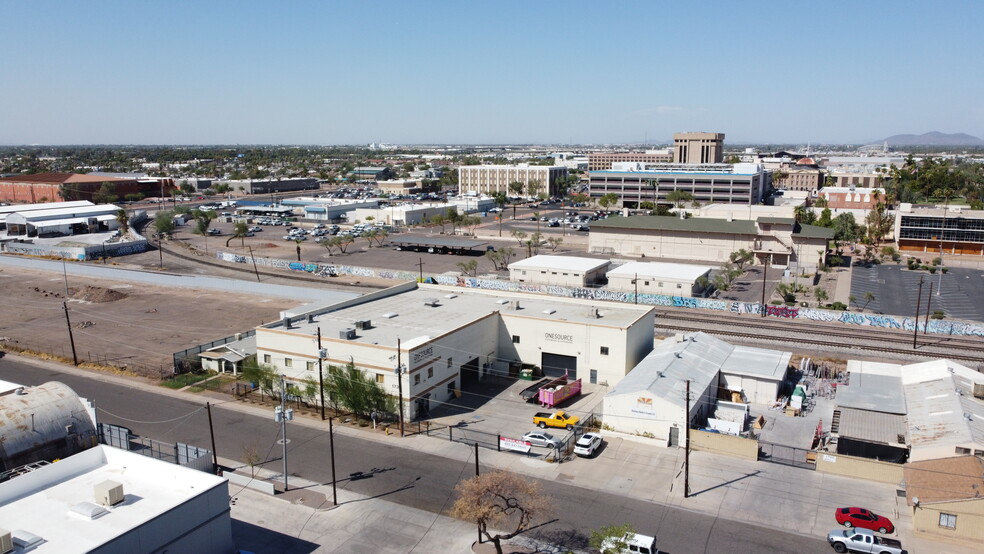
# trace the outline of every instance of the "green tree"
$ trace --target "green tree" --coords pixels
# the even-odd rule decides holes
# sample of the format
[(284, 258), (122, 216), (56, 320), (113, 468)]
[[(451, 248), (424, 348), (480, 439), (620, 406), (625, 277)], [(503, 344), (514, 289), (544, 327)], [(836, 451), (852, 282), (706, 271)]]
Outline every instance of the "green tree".
[(125, 236), (129, 231), (129, 217), (125, 210), (121, 208), (117, 210), (115, 214), (115, 218), (119, 226), (120, 234)]
[(206, 235), (211, 223), (217, 216), (216, 212), (211, 210), (201, 210), (197, 209), (190, 212), (196, 223), (193, 233), (201, 235)]
[(524, 231), (513, 229), (510, 234), (513, 238), (517, 240), (520, 246), (524, 246), (524, 241), (528, 238), (529, 234)]
[(591, 533), (589, 540), (589, 545), (594, 548), (600, 550), (602, 554), (625, 554), (629, 552), (629, 539), (635, 534), (635, 530), (631, 524), (624, 524), (622, 525), (615, 525), (605, 526)]
[(729, 255), (729, 260), (739, 272), (743, 272), (743, 268), (745, 264), (751, 262), (754, 258), (754, 253), (746, 249), (740, 249), (740, 250), (733, 252)]
[(459, 262), (455, 265), (466, 275), (477, 276), (478, 262), (475, 260), (470, 260), (466, 262)]
[(376, 383), (374, 379), (351, 363), (343, 367), (329, 366), (325, 382), (326, 390), (336, 406), (341, 405), (356, 415), (362, 417), (368, 417), (373, 411), (393, 413), (394, 403), (384, 390)]
[(513, 196), (520, 196), (525, 188), (522, 182), (514, 181), (508, 184), (508, 188), (513, 194)]
[(114, 184), (110, 182), (103, 182), (96, 193), (93, 194), (93, 202), (97, 204), (106, 204), (116, 202), (118, 198)]
[(773, 189), (785, 190), (785, 182), (789, 175), (788, 172), (781, 169), (777, 169), (772, 172), (772, 185)]
[(618, 195), (614, 193), (606, 193), (598, 199), (598, 205), (607, 210), (610, 207), (618, 203), (619, 199)]
[(176, 227), (174, 220), (175, 212), (167, 211), (158, 211), (154, 220), (154, 226), (157, 234), (162, 238), (166, 236), (170, 236), (174, 231)]
[(249, 232), (247, 223), (243, 221), (239, 221), (234, 224), (233, 229), (232, 235), (228, 238), (226, 243), (226, 247), (229, 247), (230, 241), (238, 237), (241, 241), (241, 243), (244, 247), (244, 239)]
[(563, 238), (557, 237), (550, 237), (546, 239), (552, 251), (556, 251), (556, 250), (561, 243), (563, 243)]
[(251, 358), (243, 364), (239, 377), (241, 380), (253, 383), (255, 387), (259, 388), (263, 392), (271, 395), (275, 394), (275, 389), (278, 375), (275, 367), (271, 365), (258, 363), (255, 358)]
[(667, 200), (675, 205), (678, 209), (682, 208), (685, 204), (694, 200), (693, 196), (690, 192), (678, 189), (670, 192), (665, 196)]
[(819, 226), (829, 228), (833, 226), (832, 217), (832, 211), (828, 208), (824, 208), (819, 218), (816, 223)]
[(814, 290), (814, 295), (818, 302), (821, 306), (825, 301), (829, 299), (829, 295), (823, 288), (818, 286)]

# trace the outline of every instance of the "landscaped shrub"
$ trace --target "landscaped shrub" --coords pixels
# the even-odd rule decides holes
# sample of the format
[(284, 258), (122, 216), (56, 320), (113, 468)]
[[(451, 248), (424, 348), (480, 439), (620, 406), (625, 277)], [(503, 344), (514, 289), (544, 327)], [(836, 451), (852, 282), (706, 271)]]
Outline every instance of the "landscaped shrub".
[(843, 311), (847, 309), (847, 305), (841, 302), (833, 302), (830, 306), (829, 305), (830, 309)]

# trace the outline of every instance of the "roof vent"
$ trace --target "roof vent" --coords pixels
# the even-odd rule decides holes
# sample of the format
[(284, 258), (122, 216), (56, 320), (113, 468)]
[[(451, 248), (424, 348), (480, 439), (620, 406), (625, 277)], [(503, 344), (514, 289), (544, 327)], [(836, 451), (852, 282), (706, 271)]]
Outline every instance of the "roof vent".
[(123, 501), (125, 497), (122, 484), (111, 480), (107, 480), (95, 485), (94, 490), (96, 503), (105, 506), (112, 506)]
[(70, 508), (70, 512), (86, 519), (93, 520), (98, 518), (108, 513), (108, 512), (104, 507), (88, 502), (82, 502)]
[(445, 295), (444, 298), (451, 299), (453, 299), (457, 297), (457, 295), (453, 294), (447, 294), (449, 295)]
[(44, 542), (44, 539), (27, 531), (21, 530), (14, 530), (12, 533), (12, 541), (14, 545), (25, 550), (39, 545)]
[(440, 306), (438, 299), (434, 298), (429, 298), (424, 301), (424, 306), (436, 307)]
[(542, 314), (550, 315), (556, 313), (556, 310), (551, 308), (550, 308), (543, 310)]
[(395, 312), (387, 312), (382, 315), (382, 317), (389, 319), (395, 318), (398, 314)]
[(10, 532), (0, 528), (0, 554), (6, 554), (12, 551), (13, 547), (12, 537)]
[(678, 358), (682, 358), (682, 352), (676, 352), (675, 355)]
[(26, 393), (25, 388), (23, 387), (18, 387), (15, 392), (18, 395), (25, 395)]

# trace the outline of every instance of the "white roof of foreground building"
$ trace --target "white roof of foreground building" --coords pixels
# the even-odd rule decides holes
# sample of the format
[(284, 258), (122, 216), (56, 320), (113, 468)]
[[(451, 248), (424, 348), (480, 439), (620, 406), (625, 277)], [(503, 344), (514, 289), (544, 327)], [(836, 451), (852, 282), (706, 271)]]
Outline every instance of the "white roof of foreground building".
[(669, 280), (680, 280), (693, 281), (712, 270), (713, 267), (688, 264), (656, 262), (629, 262), (607, 272), (607, 276), (624, 276), (656, 278), (663, 278)]
[(838, 385), (836, 396), (837, 405), (842, 407), (901, 415), (907, 413), (902, 383), (902, 368), (900, 364), (854, 360), (848, 360), (847, 369), (850, 376), (848, 385)]
[[(178, 552), (224, 553), (233, 551), (226, 479), (217, 476), (106, 446), (98, 446), (0, 484), (0, 525), (22, 541), (33, 536), (42, 540), (36, 547), (19, 550), (42, 553), (87, 552), (155, 552), (165, 548)], [(97, 504), (95, 489), (108, 480), (122, 485), (124, 501), (108, 507)]]
[(974, 398), (974, 384), (984, 385), (984, 375), (950, 360), (943, 359), (903, 366), (901, 375), (908, 415), (911, 452), (910, 461), (940, 458), (961, 455), (957, 448), (968, 449), (972, 455), (977, 451), (984, 451), (984, 401)]
[[(291, 323), (291, 332), (315, 334), (320, 327), (323, 337), (334, 338), (342, 331), (353, 327), (356, 321), (371, 321), (371, 328), (362, 330), (350, 342), (368, 344), (395, 345), (398, 338), (403, 338), (403, 349), (412, 348), (421, 342), (444, 335), (497, 312), (514, 317), (526, 317), (542, 320), (547, 327), (552, 321), (627, 328), (643, 318), (652, 308), (608, 302), (546, 297), (534, 294), (510, 293), (421, 284), (409, 282), (320, 309), (307, 306), (301, 309), (282, 312), (282, 317), (298, 318)], [(282, 329), (281, 321), (267, 324), (261, 328)]]
[(534, 269), (547, 268), (559, 270), (576, 271), (582, 271), (587, 272), (609, 264), (609, 260), (581, 257), (563, 256), (536, 255), (525, 259), (509, 264), (508, 269)]

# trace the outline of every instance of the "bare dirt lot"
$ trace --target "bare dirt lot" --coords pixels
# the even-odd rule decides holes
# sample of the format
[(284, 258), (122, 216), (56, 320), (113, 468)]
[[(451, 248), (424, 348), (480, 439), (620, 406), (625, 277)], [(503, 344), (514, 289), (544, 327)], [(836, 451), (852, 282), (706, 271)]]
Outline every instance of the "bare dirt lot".
[(63, 303), (67, 306), (77, 358), (81, 364), (86, 362), (122, 368), (151, 378), (170, 373), (173, 353), (195, 345), (241, 332), (278, 317), (279, 311), (299, 304), (296, 300), (239, 294), (210, 290), (167, 288), (132, 284), (119, 281), (69, 278), (67, 295), (65, 278), (62, 274), (26, 271), (5, 267), (0, 269), (0, 287), (4, 297), (0, 307), (0, 349), (26, 350), (49, 353), (71, 362), (72, 351)]

